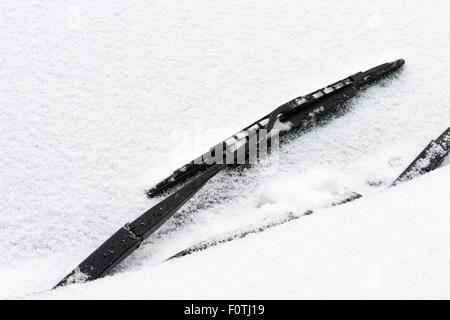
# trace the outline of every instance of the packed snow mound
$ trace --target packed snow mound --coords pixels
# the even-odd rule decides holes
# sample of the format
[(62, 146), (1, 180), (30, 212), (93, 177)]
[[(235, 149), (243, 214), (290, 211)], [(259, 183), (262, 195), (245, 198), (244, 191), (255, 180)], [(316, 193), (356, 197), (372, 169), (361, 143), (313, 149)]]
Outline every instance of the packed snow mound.
[(291, 176), (279, 177), (273, 182), (268, 184), (261, 193), (258, 205), (262, 207), (269, 205), (284, 203), (292, 212), (301, 212), (338, 201), (350, 191), (346, 183), (347, 177), (342, 174), (338, 174), (331, 170), (311, 170), (303, 174)]
[(123, 273), (83, 285), (73, 285), (54, 291), (34, 295), (29, 298), (133, 298), (174, 299), (193, 298), (203, 299), (296, 298), (366, 298), (387, 299), (396, 298), (415, 299), (419, 298), (440, 299), (450, 298), (450, 253), (446, 244), (450, 243), (450, 230), (448, 186), (450, 179), (450, 167), (449, 166), (382, 192), (341, 206), (320, 210), (313, 214), (258, 234), (181, 258)]

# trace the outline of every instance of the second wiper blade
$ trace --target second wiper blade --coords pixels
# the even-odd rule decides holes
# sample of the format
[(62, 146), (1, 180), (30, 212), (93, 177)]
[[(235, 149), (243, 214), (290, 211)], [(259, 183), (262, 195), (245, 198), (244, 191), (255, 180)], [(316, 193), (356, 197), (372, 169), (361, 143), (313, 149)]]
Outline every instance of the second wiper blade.
[(402, 173), (392, 184), (392, 187), (400, 183), (411, 179), (417, 176), (422, 175), (435, 169), (439, 167), (450, 152), (450, 127), (436, 139), (431, 141), (427, 146), (417, 157)]

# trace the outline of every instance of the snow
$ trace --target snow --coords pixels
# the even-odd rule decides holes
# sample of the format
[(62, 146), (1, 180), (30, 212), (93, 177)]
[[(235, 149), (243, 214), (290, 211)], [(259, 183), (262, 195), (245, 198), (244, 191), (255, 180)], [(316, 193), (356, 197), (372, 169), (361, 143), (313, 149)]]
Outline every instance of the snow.
[[(448, 255), (448, 167), (390, 190), (386, 187), (426, 145), (450, 125), (449, 29), (448, 1), (349, 1), (273, 1), (265, 3), (231, 0), (215, 3), (197, 0), (182, 2), (156, 0), (151, 2), (94, 1), (52, 2), (3, 0), (0, 5), (0, 269), (0, 298), (17, 296), (55, 298), (132, 297), (149, 298), (242, 297), (254, 298), (371, 297), (450, 297)], [(290, 99), (317, 90), (358, 71), (402, 57), (407, 62), (401, 74), (371, 88), (353, 100), (348, 113), (281, 146), (280, 151), (247, 170), (225, 171), (214, 178), (201, 192), (116, 270), (113, 276), (95, 282), (53, 291), (46, 291), (121, 226), (159, 201), (146, 199), (145, 191), (177, 168)], [(315, 214), (253, 236), (170, 262), (161, 263), (165, 258), (201, 240), (293, 211), (298, 213), (305, 208), (317, 209)], [(364, 198), (340, 207), (326, 208), (348, 190), (363, 193)]]
[[(440, 170), (379, 194), (337, 207), (318, 211), (314, 214), (255, 235), (178, 259), (151, 266), (145, 266), (133, 272), (123, 273), (84, 285), (75, 285), (53, 292), (36, 295), (31, 298), (130, 298), (179, 299), (196, 297), (201, 298), (243, 299), (254, 298), (264, 299), (272, 297), (289, 299), (294, 298), (363, 298), (443, 299), (449, 296), (450, 266), (450, 252), (447, 246), (450, 240), (448, 210), (442, 210), (450, 205), (447, 194), (440, 187), (450, 179), (450, 166)], [(427, 190), (427, 197), (421, 190)]]

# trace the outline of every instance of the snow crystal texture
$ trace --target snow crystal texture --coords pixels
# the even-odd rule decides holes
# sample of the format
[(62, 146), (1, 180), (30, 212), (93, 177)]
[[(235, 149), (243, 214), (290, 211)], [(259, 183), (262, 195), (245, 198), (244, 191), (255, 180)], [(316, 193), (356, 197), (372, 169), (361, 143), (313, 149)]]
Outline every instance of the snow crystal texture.
[[(0, 6), (0, 296), (4, 298), (48, 290), (118, 228), (157, 203), (146, 198), (144, 191), (179, 167), (288, 100), (384, 62), (404, 57), (406, 64), (402, 72), (354, 98), (346, 114), (283, 145), (278, 153), (247, 170), (229, 170), (218, 175), (189, 203), (114, 272), (115, 277), (48, 293), (44, 297), (113, 297), (115, 291), (131, 298), (132, 292), (111, 290), (132, 283), (138, 297), (178, 297), (176, 287), (183, 270), (197, 270), (199, 276), (192, 280), (198, 290), (186, 291), (186, 298), (225, 297), (356, 297), (367, 273), (377, 290), (360, 294), (364, 297), (450, 297), (448, 254), (448, 198), (441, 195), (449, 191), (449, 170), (409, 184), (403, 191), (386, 191), (387, 187), (423, 147), (450, 125), (450, 59), (449, 1), (348, 1), (280, 1), (260, 2), (229, 0), (220, 2), (155, 0), (150, 2), (96, 1), (47, 2), (2, 0)], [(290, 211), (300, 213), (306, 208), (323, 208), (349, 190), (376, 197), (336, 209), (323, 209), (322, 214), (305, 219), (229, 245), (218, 246), (200, 255), (161, 264), (162, 260), (198, 241)], [(255, 283), (270, 275), (273, 293), (261, 291)], [(244, 278), (237, 270), (247, 271), (249, 285), (236, 283)], [(333, 257), (335, 262), (333, 272), (324, 266)], [(398, 241), (388, 251), (388, 241)], [(417, 234), (416, 227), (428, 230)]]

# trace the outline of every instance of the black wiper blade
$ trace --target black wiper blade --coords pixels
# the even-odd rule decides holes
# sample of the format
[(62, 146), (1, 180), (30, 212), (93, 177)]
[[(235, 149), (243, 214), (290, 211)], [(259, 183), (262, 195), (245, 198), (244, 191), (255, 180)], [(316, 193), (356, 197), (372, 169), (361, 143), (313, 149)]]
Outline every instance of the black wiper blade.
[(267, 133), (273, 128), (268, 125), (274, 117), (282, 123), (289, 123), (289, 129), (280, 133), (291, 131), (296, 128), (308, 126), (319, 118), (330, 113), (356, 94), (357, 89), (362, 83), (382, 77), (396, 70), (403, 64), (403, 59), (396, 62), (381, 65), (366, 72), (356, 74), (305, 96), (293, 100), (236, 134), (221, 143), (210, 152), (203, 155), (189, 164), (179, 169), (149, 192), (150, 197), (159, 194), (171, 186), (192, 178), (188, 183), (133, 221), (120, 229), (55, 286), (56, 287), (75, 282), (93, 280), (105, 276), (108, 272), (139, 247), (143, 240), (153, 233), (187, 201), (193, 197), (206, 182), (226, 167), (228, 162), (218, 162), (225, 159), (216, 157), (215, 151), (221, 148), (225, 151), (224, 156), (229, 157), (234, 164), (243, 150), (244, 154), (250, 146), (250, 139), (259, 143), (271, 141), (272, 135)]
[[(368, 85), (389, 75), (401, 68), (405, 62), (402, 58), (391, 62), (382, 64), (364, 72), (359, 72), (350, 76), (304, 96), (298, 97), (280, 106), (273, 111), (229, 138), (219, 143), (218, 145), (225, 145), (230, 148), (232, 144), (237, 144), (241, 143), (242, 139), (247, 139), (252, 133), (262, 129), (269, 131), (273, 128), (277, 120), (284, 122), (288, 121), (292, 124), (292, 128), (297, 128), (306, 127), (319, 118), (324, 114), (328, 114), (351, 98), (360, 90)], [(214, 163), (214, 146), (207, 152), (173, 172), (170, 176), (159, 182), (154, 187), (147, 191), (147, 195), (152, 198), (160, 195), (188, 180), (194, 176), (204, 171)]]
[(132, 222), (127, 224), (121, 228), (115, 233), (57, 284), (54, 288), (72, 283), (81, 282), (97, 279), (105, 276), (108, 272), (139, 247), (142, 241), (147, 237), (154, 232), (168, 219), (187, 201), (199, 191), (203, 185), (226, 166), (217, 164), (210, 167), (205, 173), (194, 179), (188, 184), (159, 203), (147, 211)]
[[(436, 139), (431, 141), (427, 146), (416, 158), (395, 180), (389, 187), (394, 187), (399, 184), (407, 181), (436, 169), (442, 164), (450, 152), (450, 127)], [(292, 213), (282, 218), (277, 218), (261, 225), (253, 226), (249, 228), (235, 231), (199, 242), (169, 257), (166, 261), (195, 253), (225, 243), (244, 238), (251, 234), (261, 233), (270, 228), (272, 228), (314, 213), (314, 210), (308, 210), (301, 215), (295, 215)], [(362, 198), (363, 196), (357, 192), (353, 192), (340, 201), (332, 204), (333, 206), (340, 205)]]
[(402, 173), (392, 184), (392, 187), (400, 183), (411, 179), (417, 176), (422, 175), (436, 169), (441, 165), (444, 160), (448, 155), (450, 151), (450, 127), (445, 131), (436, 139), (431, 141), (427, 146), (417, 157)]

